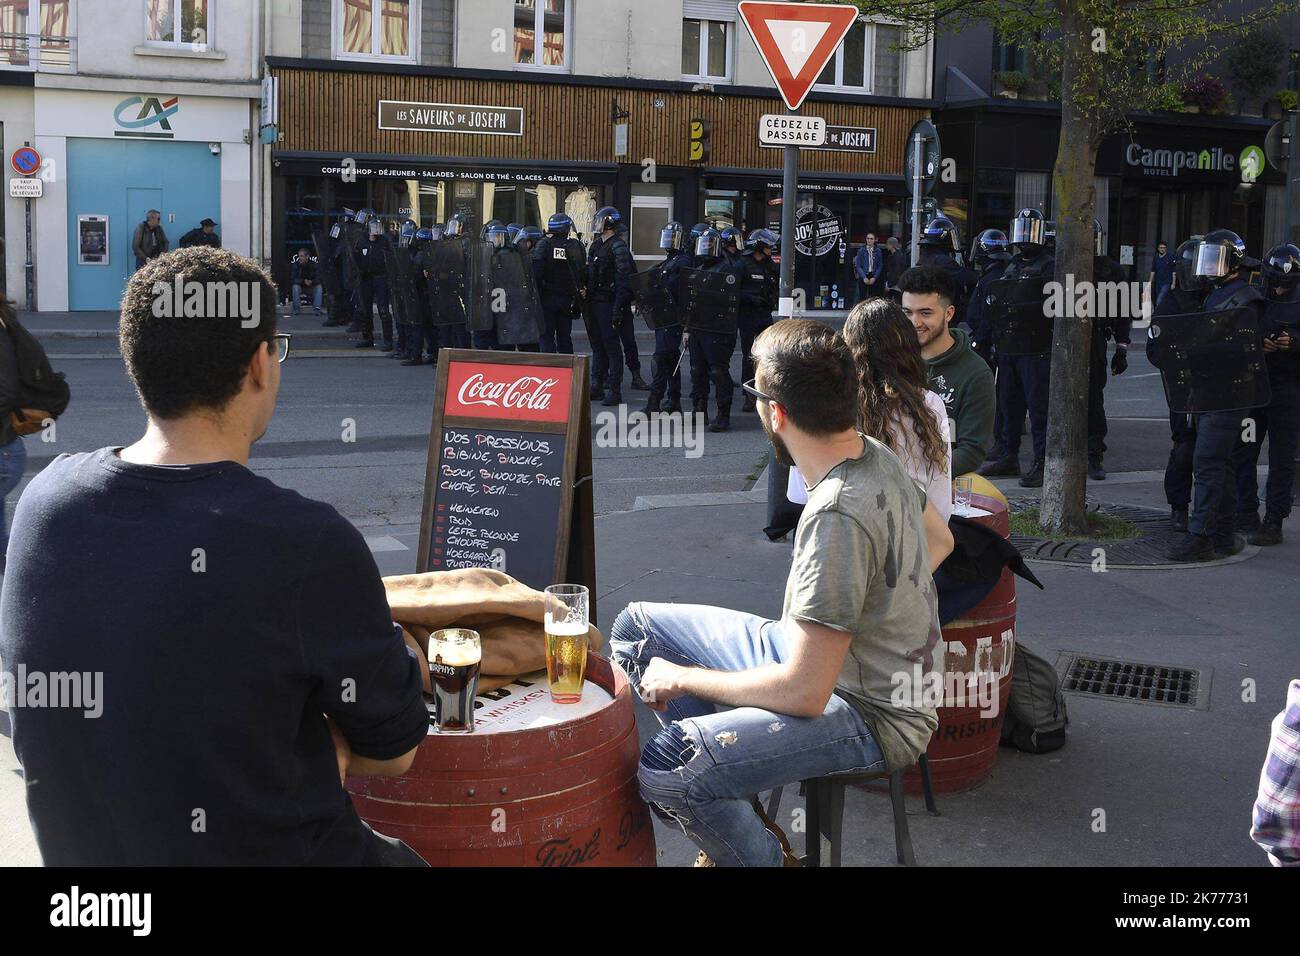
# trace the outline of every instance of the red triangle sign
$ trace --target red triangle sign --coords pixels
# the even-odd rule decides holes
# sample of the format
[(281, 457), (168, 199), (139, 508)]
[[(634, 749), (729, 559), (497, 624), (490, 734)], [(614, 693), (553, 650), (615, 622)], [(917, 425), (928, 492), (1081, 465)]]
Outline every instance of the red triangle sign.
[(848, 4), (761, 2), (757, 0), (742, 0), (738, 5), (740, 14), (788, 108), (793, 111), (799, 108), (826, 64), (830, 60), (860, 13), (858, 7)]

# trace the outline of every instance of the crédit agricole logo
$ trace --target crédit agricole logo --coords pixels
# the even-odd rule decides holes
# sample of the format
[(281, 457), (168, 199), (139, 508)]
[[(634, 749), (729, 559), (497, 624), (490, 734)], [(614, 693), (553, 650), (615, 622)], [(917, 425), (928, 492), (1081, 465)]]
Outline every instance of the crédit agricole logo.
[(169, 120), (179, 112), (179, 95), (164, 99), (160, 97), (136, 95), (122, 100), (114, 110), (114, 119), (118, 128), (113, 133), (118, 137), (160, 139), (170, 139), (176, 137)]

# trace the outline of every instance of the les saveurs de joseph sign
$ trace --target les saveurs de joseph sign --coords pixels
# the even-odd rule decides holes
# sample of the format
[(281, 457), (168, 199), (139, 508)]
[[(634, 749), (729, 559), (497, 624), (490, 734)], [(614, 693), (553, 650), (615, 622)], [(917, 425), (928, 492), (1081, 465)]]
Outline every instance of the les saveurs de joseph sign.
[(378, 125), (379, 129), (431, 132), (443, 132), (516, 136), (523, 136), (524, 108), (459, 104), (429, 103), (381, 100), (378, 105)]

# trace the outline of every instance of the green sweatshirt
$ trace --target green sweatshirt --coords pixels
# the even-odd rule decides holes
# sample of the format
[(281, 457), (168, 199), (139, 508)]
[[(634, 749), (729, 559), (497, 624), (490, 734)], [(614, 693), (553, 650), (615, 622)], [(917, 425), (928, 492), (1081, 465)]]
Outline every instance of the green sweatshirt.
[(953, 477), (979, 469), (992, 443), (995, 408), (994, 377), (987, 363), (971, 349), (968, 333), (961, 328), (952, 328), (951, 333), (955, 341), (952, 347), (940, 355), (927, 360), (930, 387), (944, 402), (953, 428), (952, 473)]

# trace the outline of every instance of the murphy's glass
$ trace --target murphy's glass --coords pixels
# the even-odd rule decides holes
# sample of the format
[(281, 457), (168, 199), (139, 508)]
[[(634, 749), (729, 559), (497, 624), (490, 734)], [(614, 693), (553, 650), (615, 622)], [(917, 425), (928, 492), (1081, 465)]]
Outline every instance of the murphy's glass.
[(435, 729), (438, 733), (457, 734), (474, 732), (474, 705), (481, 665), (481, 636), (475, 631), (467, 629), (442, 629), (430, 634), (428, 649), (428, 660), (435, 707)]

